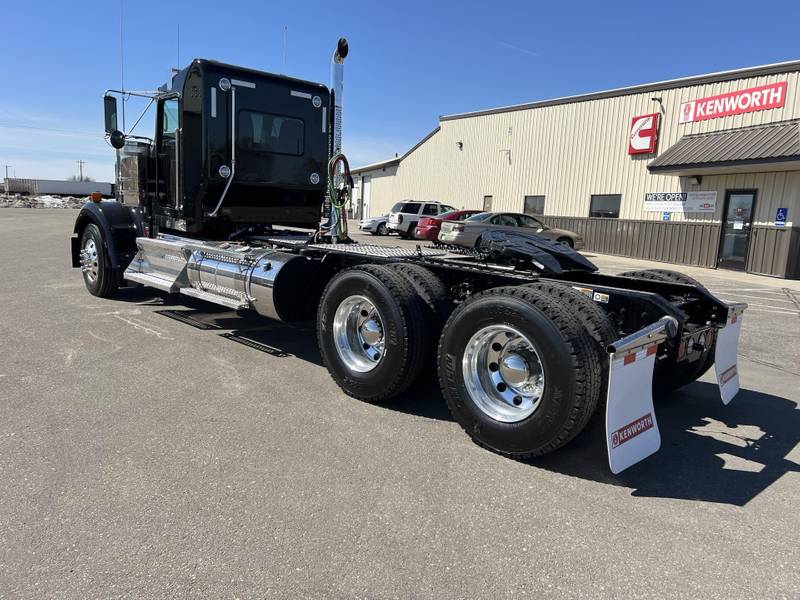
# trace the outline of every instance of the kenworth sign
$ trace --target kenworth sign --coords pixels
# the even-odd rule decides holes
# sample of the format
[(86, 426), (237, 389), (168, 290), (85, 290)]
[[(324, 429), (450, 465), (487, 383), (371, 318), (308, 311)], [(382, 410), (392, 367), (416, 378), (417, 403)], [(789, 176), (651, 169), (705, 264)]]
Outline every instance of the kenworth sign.
[(680, 108), (679, 123), (688, 123), (763, 110), (783, 107), (786, 99), (787, 81), (780, 82), (728, 93), (710, 97), (693, 100), (682, 103)]

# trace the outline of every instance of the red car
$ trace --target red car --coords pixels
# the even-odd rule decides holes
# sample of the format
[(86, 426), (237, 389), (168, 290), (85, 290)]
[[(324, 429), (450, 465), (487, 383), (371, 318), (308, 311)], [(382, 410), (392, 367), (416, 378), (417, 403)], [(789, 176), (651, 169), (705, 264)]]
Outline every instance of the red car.
[(442, 221), (462, 221), (469, 217), (483, 211), (477, 210), (454, 210), (435, 217), (425, 217), (420, 219), (415, 228), (413, 234), (414, 239), (437, 241)]

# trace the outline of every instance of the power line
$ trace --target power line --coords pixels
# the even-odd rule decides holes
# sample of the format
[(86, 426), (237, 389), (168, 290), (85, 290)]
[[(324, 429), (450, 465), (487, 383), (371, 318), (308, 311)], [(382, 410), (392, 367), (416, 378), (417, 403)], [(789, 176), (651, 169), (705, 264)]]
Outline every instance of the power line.
[(19, 129), (25, 129), (52, 132), (63, 133), (88, 137), (100, 138), (103, 136), (98, 133), (93, 133), (88, 131), (68, 130), (53, 128), (28, 125), (19, 123), (7, 122), (0, 122), (0, 127)]

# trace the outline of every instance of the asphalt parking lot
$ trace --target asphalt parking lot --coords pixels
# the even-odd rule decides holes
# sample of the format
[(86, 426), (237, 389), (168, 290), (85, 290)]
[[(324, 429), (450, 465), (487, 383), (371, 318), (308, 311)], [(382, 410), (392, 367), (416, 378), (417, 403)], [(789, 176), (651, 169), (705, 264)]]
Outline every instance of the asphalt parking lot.
[[(237, 315), (224, 309), (142, 288), (121, 291), (113, 300), (96, 299), (85, 292), (79, 271), (70, 268), (68, 239), (76, 212), (67, 210), (0, 209), (0, 407), (0, 597), (429, 598), (576, 597), (794, 598), (800, 595), (799, 498), (800, 490), (800, 283), (699, 269), (685, 269), (727, 300), (749, 301), (740, 347), (741, 394), (727, 407), (722, 406), (711, 374), (656, 407), (663, 440), (661, 452), (615, 477), (607, 469), (602, 432), (594, 427), (558, 453), (530, 463), (509, 460), (475, 447), (451, 419), (433, 380), (422, 382), (397, 401), (384, 406), (365, 405), (342, 394), (321, 365), (311, 323), (292, 326)], [(611, 257), (589, 256), (609, 272), (636, 268), (641, 262)]]

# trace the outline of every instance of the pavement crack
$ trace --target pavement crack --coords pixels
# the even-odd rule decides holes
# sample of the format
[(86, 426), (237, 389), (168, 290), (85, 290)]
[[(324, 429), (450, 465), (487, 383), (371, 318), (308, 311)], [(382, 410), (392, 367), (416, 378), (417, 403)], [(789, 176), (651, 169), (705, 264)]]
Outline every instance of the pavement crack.
[(797, 297), (793, 291), (788, 288), (782, 288), (782, 290), (789, 300), (795, 307), (797, 310), (797, 314), (800, 318), (800, 298)]

